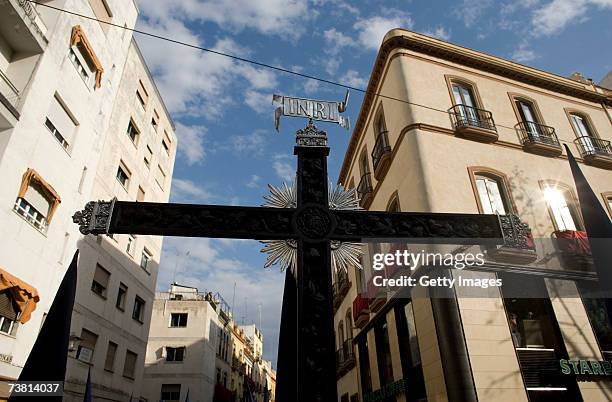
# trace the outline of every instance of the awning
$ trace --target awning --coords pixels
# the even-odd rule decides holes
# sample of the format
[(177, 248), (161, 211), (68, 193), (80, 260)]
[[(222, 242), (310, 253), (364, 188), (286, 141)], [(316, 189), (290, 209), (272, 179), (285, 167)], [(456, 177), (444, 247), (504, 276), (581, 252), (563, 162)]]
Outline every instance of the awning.
[(15, 304), (19, 310), (19, 316), (18, 320), (23, 324), (30, 320), (31, 313), (36, 309), (36, 303), (40, 300), (37, 289), (0, 268), (0, 292), (4, 291), (8, 291), (12, 297)]
[(50, 207), (46, 217), (47, 223), (50, 223), (57, 208), (61, 202), (61, 199), (59, 195), (52, 186), (43, 179), (34, 169), (28, 168), (22, 177), (21, 185), (19, 190), (18, 197), (24, 198), (31, 182), (35, 182), (39, 184), (46, 195), (50, 200)]
[(96, 88), (100, 88), (101, 84), (101, 80), (104, 70), (100, 61), (93, 50), (93, 48), (87, 38), (85, 34), (80, 25), (77, 25), (73, 27), (71, 35), (70, 44), (71, 46), (75, 46), (79, 43), (82, 44), (89, 57), (92, 64), (93, 64), (96, 71)]

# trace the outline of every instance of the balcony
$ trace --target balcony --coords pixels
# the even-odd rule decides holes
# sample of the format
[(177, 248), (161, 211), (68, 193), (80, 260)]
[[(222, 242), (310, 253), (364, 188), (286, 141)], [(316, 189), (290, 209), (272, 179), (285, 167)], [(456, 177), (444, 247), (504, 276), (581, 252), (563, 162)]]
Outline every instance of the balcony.
[(561, 261), (564, 267), (571, 270), (584, 271), (591, 271), (593, 266), (593, 260), (589, 241), (586, 232), (582, 231), (563, 230), (553, 232), (553, 234), (556, 248), (559, 253)]
[(357, 194), (358, 192), (360, 206), (363, 208), (367, 208), (370, 204), (373, 198), (373, 189), (370, 172), (363, 174), (357, 188)]
[(353, 302), (353, 319), (354, 323), (357, 328), (363, 328), (369, 320), (369, 303), (368, 299), (363, 297), (361, 294), (358, 294)]
[(390, 164), (392, 151), (389, 143), (388, 136), (388, 131), (383, 131), (378, 134), (373, 150), (371, 154), (373, 163), (374, 171), (374, 175), (377, 180), (381, 180), (386, 173)]
[(25, 0), (7, 0), (0, 2), (0, 35), (6, 42), (8, 46), (12, 49), (14, 53), (21, 53), (27, 55), (42, 53), (47, 44), (47, 28), (36, 8), (36, 6), (30, 2)]
[(386, 289), (379, 286), (375, 286), (373, 279), (368, 282), (367, 294), (369, 299), (369, 309), (372, 314), (380, 310), (381, 307), (385, 304), (387, 300), (386, 293)]
[(16, 123), (19, 119), (20, 115), (17, 109), (20, 97), (20, 93), (7, 76), (0, 70), (0, 130), (3, 130), (14, 127)]
[(608, 169), (612, 169), (612, 146), (610, 141), (588, 136), (584, 136), (578, 138), (574, 141), (579, 150), (581, 157), (584, 159), (585, 163), (595, 166)]
[(525, 151), (546, 156), (559, 156), (562, 152), (562, 148), (556, 135), (554, 127), (552, 127), (532, 122), (521, 122), (514, 126), (520, 136), (521, 142)]
[(502, 232), (503, 240), (503, 244), (487, 248), (487, 257), (493, 260), (501, 262), (520, 263), (529, 263), (537, 259), (537, 255), (533, 238), (529, 225), (523, 222), (517, 215), (511, 214), (507, 215), (500, 215), (498, 216)]
[(333, 300), (334, 312), (338, 309), (344, 299), (350, 288), (351, 284), (348, 278), (347, 272), (343, 270), (338, 270), (336, 277), (336, 281), (333, 285)]
[(356, 362), (353, 343), (351, 337), (343, 342), (340, 348), (336, 350), (336, 366), (337, 378), (340, 378), (354, 367)]
[(456, 135), (462, 137), (484, 142), (493, 142), (497, 140), (498, 136), (495, 124), (491, 112), (465, 105), (461, 104), (452, 107), (448, 110), (453, 126)]

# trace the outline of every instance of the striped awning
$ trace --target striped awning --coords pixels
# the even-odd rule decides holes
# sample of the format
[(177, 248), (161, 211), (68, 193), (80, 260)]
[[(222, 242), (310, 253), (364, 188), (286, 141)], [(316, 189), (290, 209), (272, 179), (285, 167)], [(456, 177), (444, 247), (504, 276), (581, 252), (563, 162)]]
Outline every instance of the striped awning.
[(10, 313), (11, 302), (18, 321), (24, 324), (30, 319), (31, 313), (35, 310), (37, 302), (40, 300), (37, 289), (11, 274), (0, 268), (0, 294), (4, 295), (3, 300), (5, 300), (4, 306), (8, 313)]

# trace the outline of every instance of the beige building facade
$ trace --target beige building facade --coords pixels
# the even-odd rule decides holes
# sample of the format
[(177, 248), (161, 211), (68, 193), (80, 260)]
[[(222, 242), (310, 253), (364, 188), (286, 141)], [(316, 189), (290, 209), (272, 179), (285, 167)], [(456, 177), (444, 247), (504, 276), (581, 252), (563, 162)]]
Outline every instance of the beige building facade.
[[(340, 401), (453, 401), (461, 395), (480, 401), (610, 401), (612, 384), (609, 375), (593, 375), (581, 369), (577, 375), (565, 374), (564, 361), (594, 361), (607, 367), (610, 357), (610, 323), (599, 316), (605, 305), (584, 295), (596, 283), (574, 185), (563, 144), (568, 145), (604, 207), (612, 205), (612, 91), (579, 76), (562, 77), (402, 29), (388, 32), (380, 49), (340, 175), (340, 183), (357, 189), (363, 207), (370, 210), (498, 214), (510, 227), (533, 239), (520, 245), (506, 242), (503, 246), (466, 248), (396, 244), (370, 245), (364, 257), (365, 271), (349, 270), (344, 287), (338, 285), (335, 321), (338, 353), (354, 357), (356, 364), (338, 365), (338, 393)], [(480, 270), (463, 270), (462, 276), (483, 279), (503, 279), (503, 285), (471, 297), (461, 288), (443, 298), (435, 298), (422, 287), (398, 295), (395, 289), (377, 289), (372, 286), (372, 254), (405, 249), (414, 250), (426, 249), (456, 252), (482, 251), (486, 262)], [(518, 288), (534, 290), (530, 298), (513, 297)], [(345, 340), (352, 339), (346, 353)]]

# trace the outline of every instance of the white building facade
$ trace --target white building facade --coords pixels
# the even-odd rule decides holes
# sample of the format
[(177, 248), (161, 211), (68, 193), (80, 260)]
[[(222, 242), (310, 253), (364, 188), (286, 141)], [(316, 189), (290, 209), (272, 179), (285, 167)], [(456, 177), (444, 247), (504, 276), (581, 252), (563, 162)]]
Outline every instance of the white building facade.
[[(117, 199), (167, 202), (176, 148), (173, 125), (129, 30), (113, 27), (19, 0), (0, 2), (0, 212), (0, 316), (0, 400), (8, 398), (6, 382), (18, 377), (74, 252), (80, 250), (78, 287), (72, 326), (73, 339), (67, 374), (67, 398), (82, 399), (83, 383), (91, 366), (95, 394), (112, 401), (140, 397), (140, 383), (162, 238), (117, 236), (113, 239), (82, 236), (70, 217), (91, 199)], [(112, 0), (51, 0), (47, 4), (132, 28), (139, 11), (134, 1)]]

